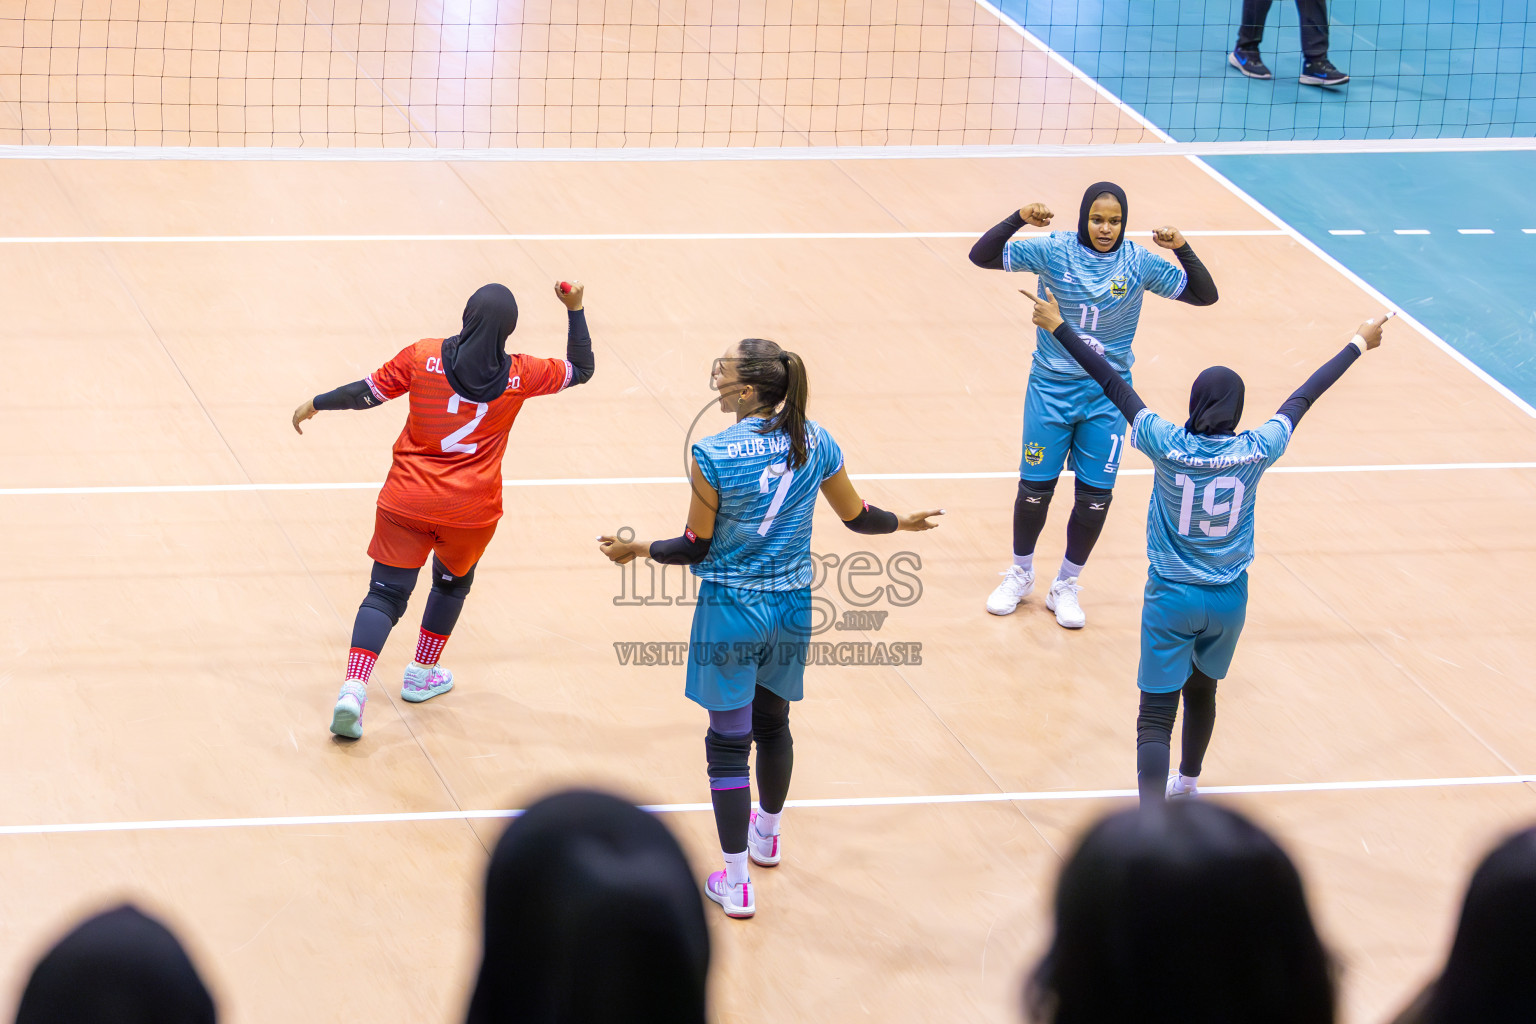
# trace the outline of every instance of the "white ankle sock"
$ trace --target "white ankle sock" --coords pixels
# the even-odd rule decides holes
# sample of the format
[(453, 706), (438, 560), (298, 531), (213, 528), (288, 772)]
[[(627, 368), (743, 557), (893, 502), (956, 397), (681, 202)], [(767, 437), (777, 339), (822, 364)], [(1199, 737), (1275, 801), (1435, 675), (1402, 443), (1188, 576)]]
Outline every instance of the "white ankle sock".
[(1027, 571), (1033, 572), (1033, 565), (1034, 553), (1024, 555), (1013, 555), (1013, 564)]
[(732, 885), (742, 884), (749, 880), (749, 872), (747, 860), (748, 856), (745, 850), (739, 853), (724, 853), (727, 882)]
[(771, 814), (760, 810), (757, 815), (756, 828), (759, 835), (765, 837), (769, 837), (779, 833), (781, 819), (783, 811)]
[(1064, 580), (1080, 576), (1084, 566), (1069, 561), (1064, 559), (1060, 568), (1057, 579)]

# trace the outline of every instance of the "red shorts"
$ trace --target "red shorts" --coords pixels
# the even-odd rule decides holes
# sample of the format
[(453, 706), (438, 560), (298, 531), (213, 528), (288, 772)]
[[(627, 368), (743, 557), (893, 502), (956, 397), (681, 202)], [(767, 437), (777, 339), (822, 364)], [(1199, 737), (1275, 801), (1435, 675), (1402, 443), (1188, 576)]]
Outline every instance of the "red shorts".
[(424, 565), (429, 554), (434, 553), (446, 568), (456, 576), (464, 576), (478, 562), (496, 531), (497, 523), (481, 527), (459, 527), (432, 523), (404, 516), (377, 507), (375, 530), (367, 552), (373, 560), (392, 567), (416, 569)]

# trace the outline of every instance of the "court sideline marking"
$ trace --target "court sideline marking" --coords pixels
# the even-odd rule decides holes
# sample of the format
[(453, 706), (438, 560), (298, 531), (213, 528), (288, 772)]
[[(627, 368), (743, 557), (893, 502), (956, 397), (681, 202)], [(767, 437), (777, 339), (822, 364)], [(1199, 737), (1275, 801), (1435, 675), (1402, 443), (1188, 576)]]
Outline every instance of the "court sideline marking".
[[(193, 484), (69, 486), (0, 488), (0, 497), (86, 495), (216, 493), (367, 490), (382, 487), (382, 481), (351, 482)], [(1276, 466), (1266, 471), (1266, 475), (1522, 470), (1536, 469), (1536, 461), (1521, 462), (1434, 463), (1318, 466)], [(532, 487), (653, 485), (662, 484), (680, 485), (688, 482), (684, 476), (634, 476), (623, 477), (503, 479), (504, 488)], [(856, 481), (998, 480), (1018, 478), (1018, 471), (1007, 471), (876, 473), (855, 473), (848, 476)], [(1143, 477), (1153, 475), (1150, 468), (1120, 469), (1119, 477)], [(1071, 470), (1064, 470), (1062, 476), (1073, 477)]]
[[(0, 825), (0, 836), (42, 835), (183, 830), (509, 819), (521, 815), (522, 809), (471, 810), (157, 820), (19, 825)], [(789, 799), (786, 808), (848, 808), (1060, 801), (1085, 801), (1136, 797), (1136, 789), (1103, 789), (1097, 790), (1011, 792), (821, 799)], [(1202, 787), (1200, 793), (1210, 795), (1313, 793), (1450, 788), (1531, 784), (1536, 782), (1536, 775), (1494, 776), (1239, 785)], [(641, 805), (641, 809), (654, 813), (685, 813), (713, 811), (712, 803)]]
[[(515, 242), (538, 241), (565, 242), (602, 241), (833, 240), (974, 239), (983, 233), (979, 231), (839, 232), (817, 232), (575, 233), (302, 234), (272, 235), (126, 235), (0, 236), (0, 244), (28, 245), (81, 244), (380, 242)], [(1276, 229), (1212, 229), (1182, 231), (1187, 237), (1287, 237), (1287, 232)], [(1047, 237), (1051, 232), (1020, 232), (1016, 237)], [(1127, 231), (1126, 236), (1151, 237), (1152, 231)]]

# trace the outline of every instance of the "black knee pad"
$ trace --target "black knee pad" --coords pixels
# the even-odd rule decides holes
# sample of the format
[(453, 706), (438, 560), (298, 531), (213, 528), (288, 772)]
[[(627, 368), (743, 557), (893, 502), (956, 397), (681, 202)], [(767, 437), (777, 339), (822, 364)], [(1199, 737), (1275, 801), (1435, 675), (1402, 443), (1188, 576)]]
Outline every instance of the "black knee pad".
[(1142, 692), (1137, 724), (1137, 745), (1148, 742), (1170, 744), (1179, 704), (1179, 691), (1156, 693)]
[(434, 555), (432, 568), (433, 574), (432, 590), (446, 596), (464, 599), (470, 591), (478, 563), (462, 576), (454, 576)]
[(1107, 515), (1107, 510), (1113, 498), (1113, 490), (1088, 485), (1079, 480), (1075, 484), (1074, 513), (1092, 520), (1096, 519), (1101, 523)]
[(790, 702), (759, 685), (755, 694), (752, 709), (752, 721), (753, 737), (761, 749), (778, 749), (792, 745), (792, 738), (789, 727)]
[(388, 566), (375, 562), (371, 575), (369, 592), (361, 603), (362, 607), (374, 608), (389, 617), (392, 625), (397, 624), (407, 609), (409, 600), (414, 588), (419, 570)]
[(1043, 509), (1048, 507), (1059, 480), (1053, 479), (1046, 481), (1033, 481), (1021, 479), (1018, 486), (1017, 500), (1022, 503)]
[(725, 779), (744, 778), (749, 776), (748, 762), (753, 738), (751, 734), (740, 736), (724, 736), (711, 728), (706, 731), (705, 743), (709, 779)]

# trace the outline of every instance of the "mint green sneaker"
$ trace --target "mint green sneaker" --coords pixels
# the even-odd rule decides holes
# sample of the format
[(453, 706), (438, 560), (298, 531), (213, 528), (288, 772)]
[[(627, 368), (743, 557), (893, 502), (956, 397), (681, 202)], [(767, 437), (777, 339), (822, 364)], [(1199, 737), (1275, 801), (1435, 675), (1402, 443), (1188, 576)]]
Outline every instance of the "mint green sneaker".
[(362, 736), (361, 720), (367, 700), (366, 685), (357, 680), (350, 679), (344, 682), (333, 710), (333, 718), (329, 729), (332, 733), (343, 738), (358, 739)]
[(450, 671), (437, 665), (425, 666), (413, 662), (405, 670), (401, 693), (402, 700), (414, 703), (419, 703), (449, 691), (453, 686), (453, 675)]

